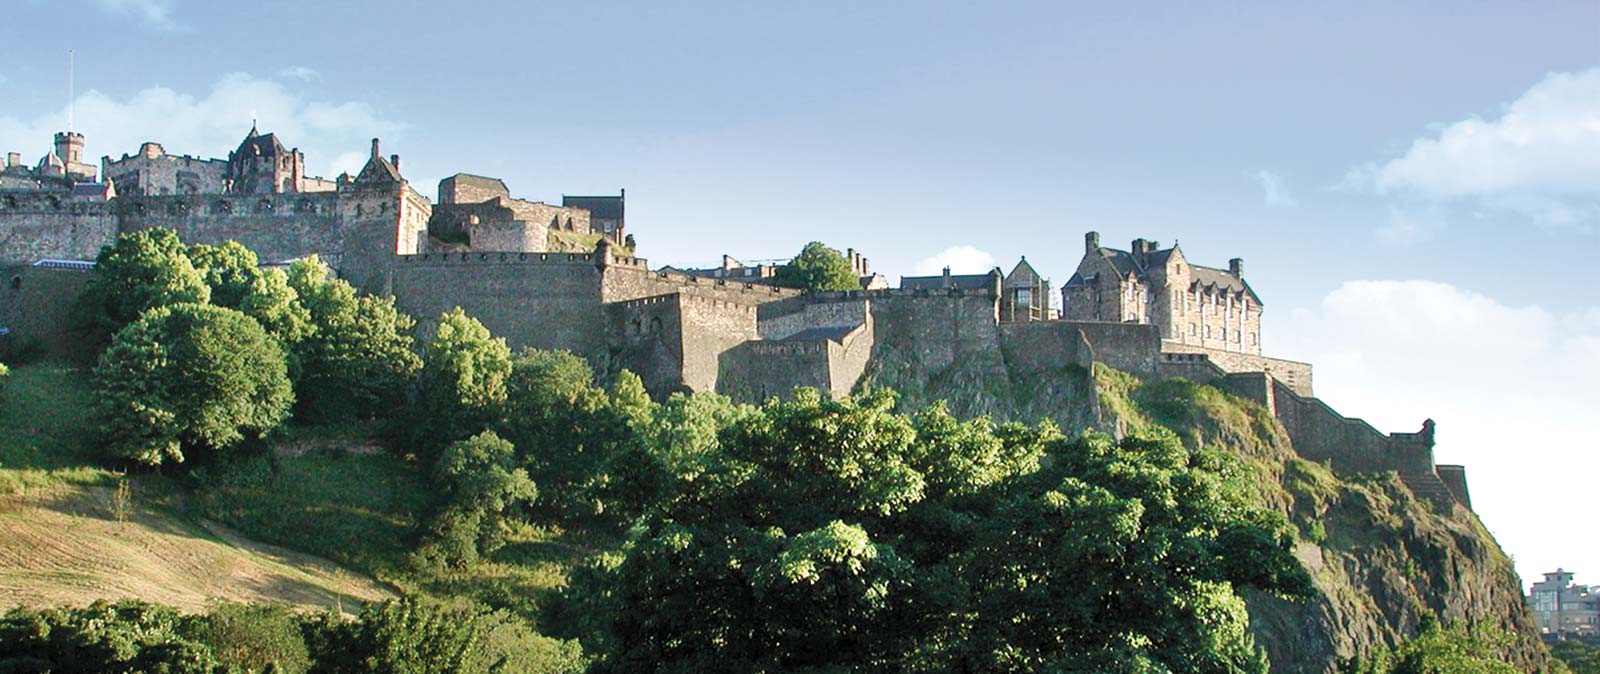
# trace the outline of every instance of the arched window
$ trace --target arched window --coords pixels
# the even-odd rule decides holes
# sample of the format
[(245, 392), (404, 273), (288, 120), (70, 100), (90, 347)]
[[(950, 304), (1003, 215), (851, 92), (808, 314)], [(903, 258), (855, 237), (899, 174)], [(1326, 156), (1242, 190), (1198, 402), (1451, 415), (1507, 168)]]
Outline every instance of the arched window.
[(652, 317), (650, 320), (650, 332), (655, 333), (660, 332), (663, 326), (662, 321), (659, 317)]
[(19, 290), (22, 285), (22, 278), (19, 274), (18, 276), (13, 276), (10, 281), (10, 286), (12, 290)]
[(640, 319), (634, 318), (631, 322), (631, 326), (635, 335), (638, 335), (642, 333), (642, 323)]

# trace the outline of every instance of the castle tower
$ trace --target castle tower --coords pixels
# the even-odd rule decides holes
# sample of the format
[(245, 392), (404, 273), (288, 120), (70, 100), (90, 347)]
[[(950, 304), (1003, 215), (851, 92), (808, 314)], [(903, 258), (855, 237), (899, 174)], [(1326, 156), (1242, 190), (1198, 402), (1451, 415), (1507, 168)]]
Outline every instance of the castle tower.
[(54, 139), (56, 155), (69, 165), (73, 163), (81, 163), (82, 151), (84, 144), (84, 138), (82, 134), (68, 131), (56, 133)]

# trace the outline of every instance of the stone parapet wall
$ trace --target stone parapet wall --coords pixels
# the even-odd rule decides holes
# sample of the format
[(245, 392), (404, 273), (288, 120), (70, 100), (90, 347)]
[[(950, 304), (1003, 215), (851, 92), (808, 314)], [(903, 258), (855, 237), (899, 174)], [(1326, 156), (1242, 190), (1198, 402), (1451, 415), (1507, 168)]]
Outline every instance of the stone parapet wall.
[(1202, 354), (1223, 371), (1229, 373), (1265, 372), (1287, 385), (1301, 396), (1310, 397), (1314, 395), (1312, 371), (1314, 367), (1309, 363), (1266, 357), (1254, 354), (1225, 351), (1180, 343), (1168, 340), (1161, 343), (1160, 348), (1164, 354)]
[(114, 243), (118, 230), (117, 219), (109, 202), (71, 198), (65, 195), (32, 193), (0, 193), (0, 264), (30, 264), (41, 259), (94, 260), (102, 247)]
[(85, 269), (62, 269), (23, 265), (0, 266), (0, 358), (8, 359), (20, 348), (42, 348), (48, 356), (82, 362), (93, 362), (96, 346), (90, 335), (76, 332), (70, 327), (69, 310), (92, 276), (92, 271)]

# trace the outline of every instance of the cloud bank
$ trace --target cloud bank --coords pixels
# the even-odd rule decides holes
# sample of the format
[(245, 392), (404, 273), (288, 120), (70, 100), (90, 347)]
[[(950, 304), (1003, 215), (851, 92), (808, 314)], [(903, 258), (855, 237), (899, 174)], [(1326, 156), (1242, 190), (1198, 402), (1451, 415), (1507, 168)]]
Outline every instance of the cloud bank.
[(1540, 226), (1575, 228), (1588, 231), (1600, 223), (1600, 67), (1579, 72), (1550, 74), (1504, 107), (1492, 120), (1476, 116), (1443, 125), (1435, 132), (1413, 141), (1403, 155), (1353, 169), (1339, 186), (1372, 192), (1385, 197), (1412, 202), (1431, 201), (1512, 213)]
[(962, 245), (947, 248), (934, 255), (918, 261), (914, 268), (913, 274), (918, 276), (937, 275), (942, 274), (944, 268), (948, 266), (953, 274), (980, 274), (988, 272), (996, 266), (995, 259), (991, 254), (969, 245)]
[[(227, 74), (201, 96), (159, 87), (143, 89), (125, 100), (117, 100), (93, 90), (76, 97), (75, 130), (85, 134), (85, 152), (95, 164), (99, 157), (136, 153), (142, 141), (160, 142), (169, 153), (222, 157), (235, 148), (250, 128), (252, 118), (258, 119), (261, 132), (275, 132), (286, 145), (300, 148), (306, 155), (308, 170), (328, 177), (359, 170), (368, 155), (368, 140), (404, 129), (406, 125), (382, 116), (371, 104), (358, 101), (315, 101), (277, 80), (257, 78), (245, 73)], [(65, 127), (65, 110), (25, 118), (0, 115), (0, 151), (19, 151), (30, 164), (50, 150), (53, 134)]]
[(1316, 308), (1297, 311), (1273, 326), (1271, 351), (1314, 362), (1317, 395), (1345, 415), (1363, 417), (1385, 432), (1415, 430), (1427, 416), (1438, 421), (1437, 461), (1465, 464), (1476, 510), (1507, 552), (1513, 555), (1525, 582), (1557, 567), (1600, 569), (1600, 549), (1572, 538), (1573, 515), (1591, 511), (1592, 482), (1600, 473), (1600, 437), (1594, 430), (1593, 388), (1600, 379), (1600, 306), (1554, 311), (1538, 306), (1511, 306), (1477, 292), (1434, 281), (1349, 281), (1323, 298)]

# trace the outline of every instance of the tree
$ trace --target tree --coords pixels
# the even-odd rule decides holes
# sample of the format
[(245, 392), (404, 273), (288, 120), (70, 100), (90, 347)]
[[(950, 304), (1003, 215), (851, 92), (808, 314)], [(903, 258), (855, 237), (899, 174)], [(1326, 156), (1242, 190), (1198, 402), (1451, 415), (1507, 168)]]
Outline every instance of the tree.
[(96, 407), (106, 444), (114, 455), (150, 465), (182, 461), (195, 450), (210, 452), (226, 449), (249, 437), (258, 437), (277, 427), (287, 417), (293, 398), (282, 347), (253, 319), (237, 311), (208, 305), (182, 304), (154, 309), (116, 334), (96, 366)]
[(838, 251), (818, 242), (812, 242), (807, 244), (797, 256), (779, 270), (776, 281), (781, 286), (812, 291), (844, 291), (861, 289), (860, 279), (855, 273), (848, 259)]
[(258, 256), (252, 251), (236, 241), (229, 240), (218, 246), (199, 244), (189, 246), (186, 250), (187, 256), (210, 289), (210, 299), (212, 303), (229, 308), (239, 309), (246, 295), (250, 293), (256, 281), (262, 274)]
[(422, 364), (413, 347), (414, 319), (399, 312), (392, 299), (359, 295), (347, 281), (327, 279), (325, 267), (314, 255), (292, 264), (285, 283), (294, 291), (310, 322), (306, 337), (290, 345), (300, 367), (298, 416), (325, 421), (375, 416), (397, 410), (405, 400), (407, 386)]
[(172, 229), (154, 228), (120, 235), (114, 245), (102, 249), (97, 258), (95, 269), (75, 310), (78, 322), (110, 334), (139, 318), (144, 312), (153, 308), (181, 303), (204, 303), (210, 300), (210, 289), (201, 273), (188, 258), (186, 249)]
[(476, 562), (479, 557), (493, 552), (503, 545), (502, 524), (512, 507), (531, 502), (538, 493), (524, 468), (518, 468), (515, 447), (491, 431), (485, 431), (471, 438), (454, 443), (444, 451), (433, 471), (434, 484), (442, 490), (442, 502), (429, 526), (429, 540), (424, 546), (424, 556), (452, 566), (466, 566)]
[(17, 609), (0, 616), (0, 672), (70, 672), (93, 673), (148, 672), (216, 674), (226, 671), (207, 646), (192, 640), (182, 633), (182, 619), (174, 609), (128, 600), (113, 603), (102, 600), (85, 607), (37, 610)]
[(487, 671), (476, 654), (483, 649), (484, 637), (481, 622), (475, 614), (466, 611), (440, 609), (411, 599), (370, 605), (363, 609), (357, 621), (347, 623), (336, 615), (324, 617), (312, 630), (313, 674), (474, 674)]
[(478, 321), (458, 307), (441, 315), (433, 339), (426, 345), (422, 375), (423, 402), (431, 427), (423, 442), (428, 444), (447, 443), (485, 429), (496, 416), (506, 398), (506, 380), (512, 368), (510, 349), (503, 338), (496, 338)]
[[(598, 656), (599, 672), (898, 671), (1266, 672), (1265, 656), (1249, 641), (1247, 614), (1235, 588), (1254, 587), (1290, 597), (1305, 590), (1308, 577), (1278, 572), (1294, 566), (1291, 533), (1225, 490), (1215, 456), (1186, 449), (1172, 433), (1156, 432), (1116, 441), (1098, 434), (1067, 440), (1055, 428), (954, 421), (938, 406), (910, 418), (893, 412), (894, 396), (882, 391), (836, 402), (804, 389), (788, 402), (775, 402), (732, 418), (689, 483), (676, 485), (675, 496), (644, 517), (622, 554), (579, 569), (551, 612)], [(1241, 555), (1273, 571), (1246, 573)]]

